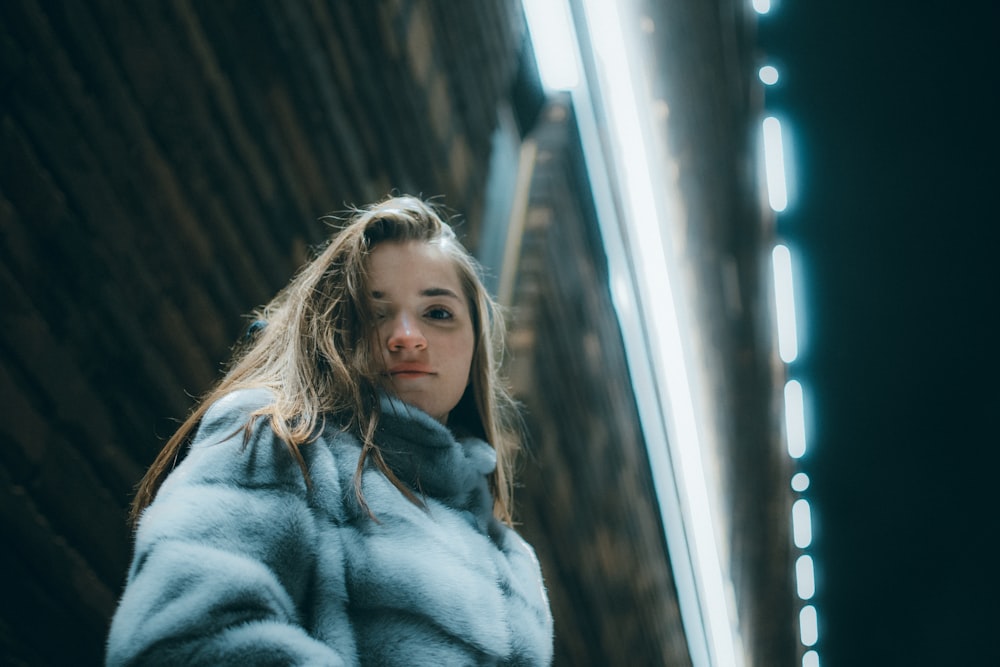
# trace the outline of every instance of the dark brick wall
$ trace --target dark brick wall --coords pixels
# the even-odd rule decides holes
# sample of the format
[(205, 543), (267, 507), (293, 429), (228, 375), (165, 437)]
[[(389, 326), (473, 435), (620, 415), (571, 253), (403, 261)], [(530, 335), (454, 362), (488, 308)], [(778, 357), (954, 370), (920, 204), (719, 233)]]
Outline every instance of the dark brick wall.
[(0, 5), (0, 289), (4, 302), (0, 341), (0, 509), (3, 524), (0, 662), (7, 664), (93, 664), (100, 660), (105, 631), (127, 567), (130, 543), (123, 516), (135, 482), (193, 399), (210, 385), (246, 322), (241, 315), (269, 299), (326, 233), (317, 216), (384, 196), (391, 190), (442, 196), (442, 202), (470, 219), (462, 229), (472, 235), (481, 212), (490, 141), (498, 106), (509, 94), (522, 50), (524, 32), (518, 3), (506, 0), (469, 3), (395, 2), (95, 2), (17, 0)]

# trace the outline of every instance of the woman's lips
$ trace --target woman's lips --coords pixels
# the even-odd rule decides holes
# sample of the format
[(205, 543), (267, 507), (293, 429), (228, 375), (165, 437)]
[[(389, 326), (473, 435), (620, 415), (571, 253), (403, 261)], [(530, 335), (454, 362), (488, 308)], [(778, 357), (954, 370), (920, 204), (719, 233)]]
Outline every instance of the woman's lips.
[(392, 378), (413, 379), (429, 376), (433, 374), (430, 368), (421, 364), (399, 364), (390, 368), (388, 372)]

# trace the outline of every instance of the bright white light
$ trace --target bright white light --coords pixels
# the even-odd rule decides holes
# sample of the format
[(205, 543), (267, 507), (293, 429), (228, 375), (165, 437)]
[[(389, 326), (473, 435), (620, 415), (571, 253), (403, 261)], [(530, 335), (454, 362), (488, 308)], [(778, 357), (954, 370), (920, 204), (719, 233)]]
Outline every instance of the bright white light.
[(616, 307), (619, 311), (622, 318), (629, 317), (635, 317), (634, 312), (634, 307), (629, 277), (621, 270), (613, 272), (610, 280)]
[(762, 82), (767, 85), (774, 85), (779, 79), (779, 74), (777, 69), (772, 66), (768, 65), (760, 68), (758, 75)]
[(803, 654), (802, 661), (802, 667), (818, 667), (820, 666), (818, 653), (814, 650), (810, 650)]
[(780, 356), (785, 363), (790, 363), (795, 360), (798, 354), (797, 323), (795, 308), (794, 290), (790, 250), (785, 245), (777, 244), (772, 251), (772, 263), (779, 352)]
[(807, 500), (803, 499), (798, 499), (793, 503), (792, 512), (792, 516), (793, 540), (796, 547), (803, 549), (809, 546), (812, 541), (811, 517), (810, 506)]
[(796, 574), (797, 592), (799, 597), (804, 600), (811, 599), (815, 593), (815, 580), (813, 559), (808, 555), (802, 555), (797, 559), (795, 567)]
[(818, 641), (818, 624), (816, 610), (812, 605), (807, 605), (802, 608), (799, 615), (800, 631), (800, 637), (801, 641), (804, 646), (812, 646)]
[(688, 616), (705, 625), (708, 656), (693, 661), (695, 665), (710, 664), (741, 665), (743, 657), (737, 649), (736, 620), (731, 617), (727, 586), (714, 531), (718, 525), (712, 516), (705, 470), (702, 463), (699, 424), (695, 411), (685, 341), (690, 332), (681, 326), (684, 309), (683, 293), (675, 283), (676, 263), (667, 251), (664, 235), (675, 223), (669, 217), (676, 203), (662, 192), (662, 184), (654, 179), (653, 163), (646, 152), (650, 142), (644, 130), (649, 124), (639, 110), (651, 109), (651, 100), (638, 100), (638, 90), (645, 94), (645, 89), (634, 85), (646, 81), (639, 58), (630, 62), (627, 46), (635, 41), (625, 37), (617, 0), (584, 0), (583, 4), (602, 85), (601, 101), (606, 109), (627, 222), (630, 227), (631, 247), (642, 292), (639, 299), (648, 318), (648, 339), (656, 342), (653, 350), (664, 388), (664, 406), (670, 451), (675, 461), (673, 474), (685, 497), (685, 530), (690, 540), (689, 551), (698, 586), (696, 608)]
[(752, 4), (754, 9), (760, 14), (765, 14), (769, 12), (771, 8), (771, 4), (770, 0), (753, 0)]
[(791, 486), (793, 490), (800, 493), (805, 491), (810, 486), (810, 480), (807, 474), (800, 472), (794, 475), (791, 480)]
[(775, 212), (784, 211), (788, 203), (781, 124), (775, 117), (768, 117), (763, 120), (763, 131), (766, 179), (767, 183), (769, 204)]
[(785, 437), (789, 455), (794, 459), (800, 459), (806, 452), (806, 422), (804, 405), (805, 401), (802, 397), (802, 386), (798, 380), (789, 380), (785, 385)]
[(806, 441), (803, 392), (801, 384), (795, 380), (791, 380), (786, 383), (784, 390), (785, 416), (787, 449), (790, 456), (795, 459), (801, 458), (806, 453)]
[(562, 0), (523, 0), (522, 4), (524, 8), (542, 84), (546, 90), (571, 90), (579, 84), (579, 72), (576, 43), (577, 44), (567, 3)]

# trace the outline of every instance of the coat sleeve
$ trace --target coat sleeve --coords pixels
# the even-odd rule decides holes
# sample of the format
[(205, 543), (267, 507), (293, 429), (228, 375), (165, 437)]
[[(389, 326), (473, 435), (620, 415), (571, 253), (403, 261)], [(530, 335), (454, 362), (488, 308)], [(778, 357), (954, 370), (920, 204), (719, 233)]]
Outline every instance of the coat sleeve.
[[(271, 400), (265, 391), (241, 391), (219, 400), (206, 414), (187, 456), (165, 481), (156, 498), (142, 516), (136, 538), (134, 557), (125, 589), (109, 631), (107, 665), (348, 665), (356, 662), (343, 581), (330, 581), (330, 568), (326, 567), (322, 586), (327, 614), (331, 607), (344, 618), (334, 619), (335, 635), (322, 641), (307, 633), (302, 615), (308, 612), (320, 539), (301, 471), (265, 419), (258, 420), (245, 446), (242, 429), (252, 412)], [(340, 550), (323, 534), (324, 552)]]

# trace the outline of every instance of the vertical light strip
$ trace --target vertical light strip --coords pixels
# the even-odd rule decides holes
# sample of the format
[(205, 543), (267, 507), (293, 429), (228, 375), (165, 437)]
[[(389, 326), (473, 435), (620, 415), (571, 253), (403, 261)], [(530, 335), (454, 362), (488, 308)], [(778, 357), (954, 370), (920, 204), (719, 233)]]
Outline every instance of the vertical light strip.
[(802, 385), (796, 380), (791, 380), (786, 383), (784, 390), (784, 398), (787, 451), (792, 458), (797, 459), (802, 457), (806, 451), (806, 435), (804, 413), (804, 399)]
[(771, 4), (770, 0), (753, 0), (752, 3), (753, 8), (760, 14), (767, 14), (771, 8)]
[(793, 504), (792, 510), (793, 538), (796, 547), (803, 549), (809, 547), (812, 541), (812, 531), (810, 506), (807, 500), (803, 499), (798, 499)]
[(766, 117), (763, 122), (763, 132), (766, 176), (769, 203), (772, 209), (777, 212), (784, 211), (787, 206), (787, 191), (782, 134), (780, 122), (775, 117)]
[(674, 474), (675, 468), (667, 445), (666, 420), (660, 400), (660, 377), (652, 359), (651, 341), (639, 303), (638, 276), (627, 249), (616, 204), (617, 196), (610, 180), (610, 156), (604, 155), (599, 127), (592, 105), (595, 101), (591, 98), (585, 80), (572, 93), (581, 135), (588, 176), (594, 191), (594, 201), (608, 262), (612, 293), (622, 332), (634, 393), (655, 487), (682, 619), (692, 666), (699, 667), (710, 665), (707, 632), (701, 610), (694, 559), (695, 555), (686, 527), (687, 520), (683, 514), (679, 477)]
[(779, 351), (780, 358), (786, 363), (790, 363), (796, 359), (798, 354), (797, 318), (796, 318), (791, 256), (787, 246), (779, 244), (772, 249), (772, 265)]
[(815, 645), (818, 640), (818, 622), (816, 610), (812, 605), (806, 605), (801, 609), (799, 617), (800, 627), (800, 639), (803, 645), (809, 647)]
[(815, 577), (813, 559), (808, 555), (801, 555), (796, 561), (795, 569), (796, 573), (796, 581), (797, 593), (800, 599), (807, 600), (811, 599), (815, 593)]
[[(694, 335), (678, 323), (681, 296), (672, 290), (665, 243), (660, 230), (667, 227), (661, 209), (677, 204), (664, 191), (664, 178), (658, 178), (653, 188), (654, 168), (645, 152), (646, 141), (634, 89), (621, 25), (614, 2), (606, 0), (585, 0), (584, 4), (602, 85), (601, 95), (591, 96), (585, 77), (571, 90), (608, 259), (613, 293), (621, 324), (665, 531), (692, 664), (696, 667), (712, 665), (741, 666), (743, 657), (734, 610), (730, 605), (715, 536), (699, 436), (685, 354), (684, 336)], [(550, 26), (531, 29), (533, 40), (546, 40)], [(594, 104), (613, 122), (606, 127), (596, 122)], [(578, 50), (563, 53), (563, 57), (578, 62)], [(605, 129), (610, 136), (608, 153), (600, 134)], [(548, 4), (566, 4), (560, 0), (547, 0)], [(619, 212), (614, 201), (623, 202)]]
[(578, 59), (573, 55), (577, 53), (575, 34), (572, 30), (568, 7), (563, 0), (522, 0), (542, 84), (546, 90), (570, 90), (576, 87), (580, 82)]
[[(678, 478), (673, 474), (674, 465), (667, 447), (666, 420), (660, 400), (659, 377), (652, 360), (651, 342), (639, 301), (638, 276), (626, 246), (620, 214), (616, 203), (620, 198), (611, 179), (611, 155), (606, 153), (601, 135), (603, 127), (597, 120), (595, 107), (601, 101), (590, 93), (587, 78), (581, 78), (580, 85), (571, 91), (587, 170), (609, 268), (609, 280), (625, 346), (625, 351), (656, 493), (690, 658), (694, 667), (710, 665), (707, 633), (702, 616), (692, 547), (686, 529)], [(566, 56), (579, 57), (578, 51)]]
[(668, 415), (668, 445), (679, 468), (678, 486), (685, 500), (684, 526), (691, 538), (701, 614), (708, 635), (711, 665), (741, 665), (742, 652), (737, 649), (737, 624), (726, 594), (727, 586), (720, 559), (705, 472), (702, 461), (700, 436), (691, 390), (692, 386), (683, 331), (679, 321), (683, 298), (670, 274), (676, 263), (669, 254), (661, 230), (676, 221), (664, 219), (664, 210), (671, 210), (677, 202), (658, 200), (663, 188), (654, 188), (652, 178), (655, 169), (646, 152), (648, 142), (633, 81), (644, 82), (640, 62), (630, 63), (616, 2), (612, 0), (583, 0), (598, 67), (601, 71), (602, 100), (607, 110), (626, 217), (630, 227), (630, 249), (640, 277), (640, 299), (650, 327), (650, 339), (658, 342), (654, 362), (666, 388), (664, 409)]

